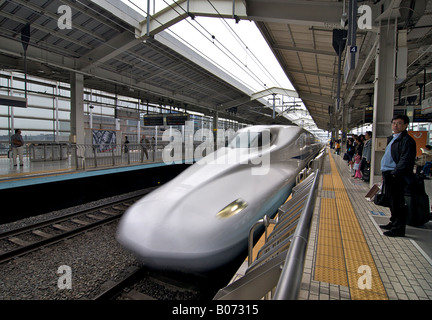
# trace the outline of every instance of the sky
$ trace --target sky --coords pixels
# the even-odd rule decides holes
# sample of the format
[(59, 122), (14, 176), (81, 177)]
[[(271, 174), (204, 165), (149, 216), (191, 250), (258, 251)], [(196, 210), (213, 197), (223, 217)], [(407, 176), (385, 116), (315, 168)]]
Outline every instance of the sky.
[[(202, 52), (209, 60), (217, 64), (228, 73), (237, 78), (238, 78), (254, 91), (259, 91), (273, 87), (280, 87), (290, 89), (294, 88), (282, 70), (280, 66), (264, 39), (261, 35), (254, 22), (244, 20), (237, 23), (231, 19), (224, 19), (201, 17), (196, 17), (194, 21), (189, 18), (178, 23), (169, 29), (169, 33), (170, 31), (184, 39), (195, 48)], [(199, 33), (197, 29), (202, 30), (202, 26), (205, 28), (204, 35)], [(211, 39), (213, 35), (216, 39)], [(199, 35), (193, 36), (194, 33)]]
[[(258, 92), (268, 88), (277, 87), (294, 90), (293, 86), (285, 74), (276, 58), (253, 21), (241, 20), (237, 23), (232, 19), (226, 19), (206, 17), (197, 17), (193, 20), (189, 17), (172, 26), (166, 31), (186, 44), (230, 75), (245, 85), (254, 92)], [(170, 5), (175, 6), (173, 0), (150, 0), (151, 14), (159, 11)], [(142, 14), (146, 16), (147, 0), (122, 0), (127, 4)], [(292, 102), (293, 98), (279, 96), (276, 103)], [(291, 120), (305, 117), (304, 113), (288, 115)], [(270, 96), (264, 99), (271, 103)]]
[[(204, 17), (197, 17), (193, 20), (188, 18), (181, 21), (166, 30), (170, 34), (183, 41), (192, 48), (230, 74), (243, 82), (254, 91), (259, 91), (274, 86), (294, 89), (253, 21), (241, 20), (238, 24), (232, 19), (224, 19)], [(122, 0), (136, 10), (141, 9), (140, 13), (144, 15), (147, 8), (147, 0)], [(159, 11), (171, 4), (175, 7), (172, 0), (150, 0), (152, 14), (154, 3), (156, 5), (155, 12)]]

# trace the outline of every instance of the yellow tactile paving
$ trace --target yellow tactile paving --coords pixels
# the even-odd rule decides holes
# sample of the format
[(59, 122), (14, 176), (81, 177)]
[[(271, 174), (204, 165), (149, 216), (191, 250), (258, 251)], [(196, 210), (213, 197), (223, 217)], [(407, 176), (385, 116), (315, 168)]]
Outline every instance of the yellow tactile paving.
[(350, 287), (351, 300), (387, 300), (388, 298), (365, 238), (334, 161), (330, 153), (331, 174), (324, 174), (322, 190), (334, 191), (335, 198), (321, 198), (321, 204), (314, 278), (315, 280)]
[(333, 191), (333, 183), (332, 176), (330, 174), (327, 174), (323, 175), (323, 182), (322, 189), (325, 190), (329, 190)]

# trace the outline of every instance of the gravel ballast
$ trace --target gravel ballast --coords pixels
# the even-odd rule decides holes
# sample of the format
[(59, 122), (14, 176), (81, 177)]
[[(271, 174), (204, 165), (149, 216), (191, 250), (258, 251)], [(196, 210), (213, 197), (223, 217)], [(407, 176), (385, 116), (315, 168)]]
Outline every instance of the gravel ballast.
[[(38, 300), (63, 300), (92, 299), (102, 290), (101, 286), (108, 280), (114, 281), (119, 280), (129, 267), (139, 265), (138, 261), (134, 255), (125, 249), (117, 242), (115, 237), (118, 221), (114, 221), (101, 227), (23, 256), (17, 259), (0, 264), (0, 300), (21, 300), (25, 299)], [(43, 221), (50, 217), (63, 215), (68, 213), (73, 209), (67, 209), (30, 218), (0, 226), (0, 233), (36, 222)], [(114, 199), (110, 198), (84, 205), (86, 209)], [(67, 282), (69, 274), (71, 281)]]

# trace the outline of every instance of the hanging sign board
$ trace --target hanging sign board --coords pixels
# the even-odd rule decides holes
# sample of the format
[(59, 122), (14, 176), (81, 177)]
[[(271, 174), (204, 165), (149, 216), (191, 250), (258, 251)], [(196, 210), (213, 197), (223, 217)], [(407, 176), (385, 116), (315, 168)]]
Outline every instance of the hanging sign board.
[(187, 114), (183, 114), (179, 113), (177, 114), (173, 114), (169, 113), (171, 114), (165, 114), (145, 115), (144, 118), (144, 126), (156, 126), (169, 125), (167, 126), (174, 125), (185, 125), (185, 122), (189, 120), (190, 116)]
[(163, 126), (164, 124), (164, 119), (163, 115), (157, 114), (159, 115), (145, 115), (144, 118), (144, 126)]
[(0, 95), (0, 105), (10, 106), (17, 107), (27, 108), (27, 100), (26, 98), (16, 97), (14, 96)]
[(422, 102), (422, 109), (421, 113), (424, 114), (432, 113), (432, 97), (431, 97), (424, 99)]

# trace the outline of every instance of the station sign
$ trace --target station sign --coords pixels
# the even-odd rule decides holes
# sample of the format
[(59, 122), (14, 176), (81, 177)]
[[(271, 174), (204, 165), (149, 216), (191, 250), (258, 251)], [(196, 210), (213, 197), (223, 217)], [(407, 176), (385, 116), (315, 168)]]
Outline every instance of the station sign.
[(185, 122), (189, 120), (190, 117), (189, 114), (185, 114), (181, 113), (175, 114), (169, 113), (171, 114), (165, 114), (145, 115), (144, 118), (144, 126), (170, 126), (185, 125)]
[(432, 97), (431, 97), (424, 99), (422, 102), (422, 106), (421, 113), (424, 114), (428, 114), (432, 113)]
[(432, 122), (432, 113), (424, 114), (422, 110), (423, 109), (417, 108), (415, 109), (413, 109), (413, 111), (412, 115), (409, 115), (405, 109), (394, 109), (393, 115), (406, 115), (410, 117), (412, 116), (412, 122)]
[(0, 105), (10, 106), (14, 107), (18, 107), (27, 108), (27, 100), (26, 98), (16, 97), (17, 96), (0, 95)]

